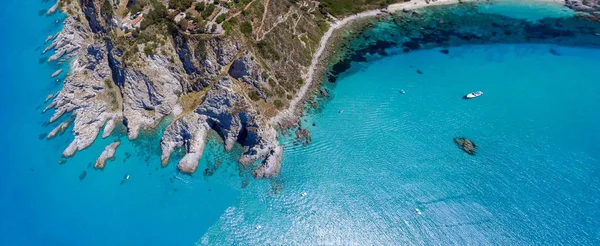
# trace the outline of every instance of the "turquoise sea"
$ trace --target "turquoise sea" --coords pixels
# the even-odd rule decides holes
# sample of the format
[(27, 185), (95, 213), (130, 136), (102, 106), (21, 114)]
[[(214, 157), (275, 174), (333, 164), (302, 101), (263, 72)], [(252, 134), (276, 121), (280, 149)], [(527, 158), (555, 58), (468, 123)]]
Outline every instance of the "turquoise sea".
[[(236, 160), (239, 153), (223, 153), (218, 138), (211, 141), (201, 162), (201, 170), (218, 160), (224, 160), (213, 176), (177, 174), (174, 162), (160, 169), (158, 136), (151, 132), (130, 143), (122, 133), (96, 143), (59, 166), (60, 155), (72, 137), (69, 130), (63, 135), (51, 140), (40, 139), (40, 134), (46, 134), (57, 124), (45, 125), (51, 114), (41, 114), (46, 96), (60, 89), (62, 81), (49, 78), (59, 65), (41, 62), (44, 39), (60, 30), (61, 15), (40, 14), (54, 3), (8, 0), (0, 11), (3, 37), (0, 41), (0, 79), (5, 87), (0, 101), (3, 108), (0, 136), (3, 159), (0, 174), (0, 245), (393, 245), (600, 245), (600, 86), (599, 82), (600, 49), (546, 44), (496, 44), (449, 47), (447, 56), (437, 48), (384, 57), (365, 63), (356, 63), (333, 84), (326, 83), (332, 98), (322, 102), (320, 108), (303, 119), (303, 126), (311, 131), (312, 143), (307, 146), (297, 145), (292, 137), (281, 137), (286, 148), (281, 174), (273, 180), (253, 180), (239, 170)], [(513, 3), (481, 7), (485, 11), (535, 20), (540, 16), (567, 16), (573, 13), (551, 5), (524, 5)], [(88, 166), (115, 137), (123, 140), (115, 160), (109, 162), (102, 172)], [(478, 145), (478, 155), (470, 156), (458, 149), (451, 139), (458, 136), (467, 137)], [(481, 89), (485, 95), (474, 100), (461, 100), (464, 94)], [(132, 178), (122, 183), (125, 174)]]

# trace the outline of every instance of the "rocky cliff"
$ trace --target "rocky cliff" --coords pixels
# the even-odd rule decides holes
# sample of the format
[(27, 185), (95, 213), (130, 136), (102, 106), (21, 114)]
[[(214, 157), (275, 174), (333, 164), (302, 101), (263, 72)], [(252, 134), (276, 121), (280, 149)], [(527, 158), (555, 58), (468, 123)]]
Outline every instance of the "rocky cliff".
[[(142, 22), (145, 27), (127, 35), (115, 25), (125, 19), (120, 17), (116, 7), (112, 10), (102, 5), (102, 1), (80, 0), (60, 2), (61, 10), (69, 14), (64, 23), (63, 31), (47, 40), (53, 40), (44, 52), (54, 51), (48, 62), (59, 62), (72, 59), (70, 73), (64, 81), (63, 89), (56, 93), (44, 111), (53, 111), (50, 122), (62, 120), (61, 124), (49, 134), (49, 138), (66, 129), (72, 121), (74, 139), (63, 153), (66, 158), (91, 145), (103, 129), (102, 138), (109, 137), (113, 129), (121, 123), (126, 127), (129, 139), (137, 139), (142, 129), (152, 130), (169, 115), (173, 120), (163, 134), (160, 144), (162, 151), (162, 165), (168, 165), (172, 152), (181, 147), (186, 153), (178, 164), (179, 171), (194, 174), (201, 158), (209, 131), (215, 131), (224, 141), (224, 149), (229, 152), (236, 143), (246, 148), (239, 161), (245, 165), (256, 165), (254, 175), (258, 178), (275, 176), (279, 172), (283, 149), (278, 143), (276, 129), (267, 120), (281, 109), (301, 82), (301, 74), (310, 62), (310, 55), (319, 37), (319, 32), (314, 31), (322, 17), (315, 12), (314, 3), (307, 1), (262, 2), (254, 1), (244, 6), (245, 15), (232, 14), (225, 24), (247, 23), (256, 26), (252, 34), (242, 33), (241, 28), (214, 34), (192, 33), (171, 20), (173, 10), (155, 22)], [(146, 6), (141, 10), (148, 16), (160, 5)], [(280, 43), (284, 35), (292, 40)], [(284, 50), (276, 50), (275, 43)]]
[[(160, 142), (162, 153), (162, 165), (168, 165), (172, 153), (179, 148), (186, 153), (177, 165), (181, 172), (195, 173), (204, 149), (209, 131), (214, 131), (223, 139), (225, 150), (230, 151), (236, 143), (245, 149), (239, 160), (244, 165), (255, 165), (254, 175), (258, 178), (274, 176), (279, 172), (283, 150), (277, 140), (277, 129), (283, 121), (274, 121), (275, 116), (290, 105), (302, 87), (313, 54), (319, 50), (321, 38), (336, 19), (325, 12), (336, 7), (330, 3), (322, 9), (318, 1), (302, 0), (260, 1), (239, 1), (214, 8), (195, 6), (174, 7), (159, 1), (122, 1), (118, 3), (96, 0), (61, 1), (55, 7), (68, 14), (62, 32), (47, 39), (53, 41), (43, 52), (54, 52), (47, 62), (71, 61), (71, 70), (61, 91), (49, 97), (52, 101), (44, 111), (54, 111), (49, 122), (62, 121), (47, 137), (62, 133), (72, 123), (73, 140), (62, 155), (68, 157), (91, 145), (103, 129), (102, 138), (109, 137), (115, 127), (121, 124), (126, 127), (129, 139), (137, 139), (141, 130), (152, 130), (169, 115), (173, 120), (166, 129)], [(504, 26), (488, 20), (479, 22), (495, 32), (485, 36), (467, 31), (460, 22), (420, 22), (421, 14), (406, 13), (393, 21), (400, 31), (416, 35), (386, 42), (379, 40), (372, 45), (357, 49), (355, 57), (362, 57), (361, 53), (385, 53), (384, 49), (399, 46), (408, 51), (428, 46), (429, 43), (445, 43), (451, 39), (486, 42), (519, 36), (523, 41), (552, 39), (584, 34), (594, 40), (598, 34), (588, 28), (575, 31), (548, 20), (537, 24), (510, 22)], [(597, 0), (566, 0), (565, 5), (590, 18), (596, 18), (599, 7)], [(353, 58), (349, 58), (338, 62), (329, 74), (331, 81), (348, 67)], [(297, 118), (284, 122), (287, 126), (297, 124)], [(573, 26), (588, 25), (572, 19)], [(142, 19), (134, 28), (132, 21)]]

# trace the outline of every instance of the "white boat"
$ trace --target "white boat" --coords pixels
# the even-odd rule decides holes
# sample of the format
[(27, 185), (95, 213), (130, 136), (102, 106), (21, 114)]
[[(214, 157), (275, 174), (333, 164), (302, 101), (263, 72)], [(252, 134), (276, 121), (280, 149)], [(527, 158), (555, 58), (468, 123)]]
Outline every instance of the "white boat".
[(301, 195), (302, 197), (307, 196), (307, 193), (305, 192), (304, 191)]
[(257, 230), (262, 228), (262, 226), (260, 225), (258, 225), (255, 227)]
[(472, 92), (464, 96), (463, 99), (472, 99), (483, 95), (483, 92), (481, 91), (474, 91), (476, 92)]
[(406, 92), (402, 89), (398, 92), (400, 92), (400, 94), (405, 94)]

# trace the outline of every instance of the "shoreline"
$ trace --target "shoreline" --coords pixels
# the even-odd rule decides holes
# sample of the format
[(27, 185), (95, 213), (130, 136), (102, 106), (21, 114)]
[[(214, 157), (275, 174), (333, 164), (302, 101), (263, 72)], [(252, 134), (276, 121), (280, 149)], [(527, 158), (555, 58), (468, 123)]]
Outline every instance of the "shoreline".
[(269, 123), (274, 126), (279, 125), (284, 119), (293, 119), (297, 117), (298, 104), (304, 102), (310, 90), (315, 79), (315, 74), (317, 73), (318, 67), (321, 63), (330, 54), (325, 54), (325, 57), (322, 57), (326, 50), (331, 37), (333, 37), (334, 32), (340, 29), (350, 23), (359, 20), (372, 17), (376, 17), (385, 14), (389, 14), (404, 10), (412, 10), (432, 6), (458, 4), (468, 2), (474, 2), (479, 0), (440, 0), (428, 3), (424, 0), (417, 0), (419, 1), (392, 4), (385, 8), (366, 11), (346, 17), (333, 23), (321, 39), (317, 50), (313, 56), (308, 72), (303, 77), (306, 79), (304, 84), (296, 95), (290, 102), (288, 108), (280, 112), (269, 120)]
[[(434, 6), (453, 5), (466, 3), (485, 2), (492, 2), (488, 0), (439, 0), (434, 2), (429, 0), (418, 0), (416, 1), (392, 4), (384, 8), (366, 11), (346, 17), (333, 23), (321, 39), (317, 50), (314, 54), (309, 67), (307, 73), (303, 75), (305, 82), (300, 90), (290, 102), (290, 104), (286, 109), (281, 111), (269, 120), (269, 124), (275, 127), (286, 128), (287, 124), (283, 124), (283, 122), (297, 122), (297, 118), (301, 115), (303, 110), (297, 106), (307, 101), (307, 97), (314, 88), (314, 81), (319, 79), (322, 68), (318, 68), (325, 61), (335, 52), (335, 46), (333, 51), (329, 51), (331, 43), (335, 43), (338, 38), (335, 33), (348, 25), (358, 21), (381, 16), (389, 14), (393, 14), (399, 11), (407, 11), (425, 8)], [(543, 2), (559, 4), (564, 4), (565, 0), (532, 0), (532, 2)]]

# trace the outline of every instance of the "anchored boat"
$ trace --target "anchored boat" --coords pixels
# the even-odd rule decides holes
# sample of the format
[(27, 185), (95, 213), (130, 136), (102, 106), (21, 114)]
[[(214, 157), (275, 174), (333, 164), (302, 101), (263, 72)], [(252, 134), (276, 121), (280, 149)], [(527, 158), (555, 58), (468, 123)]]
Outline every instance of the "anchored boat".
[(481, 91), (474, 91), (476, 92), (472, 92), (464, 96), (463, 99), (472, 99), (483, 95), (483, 92)]

